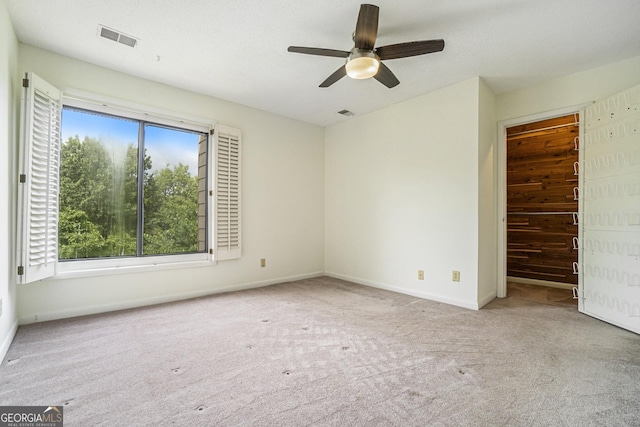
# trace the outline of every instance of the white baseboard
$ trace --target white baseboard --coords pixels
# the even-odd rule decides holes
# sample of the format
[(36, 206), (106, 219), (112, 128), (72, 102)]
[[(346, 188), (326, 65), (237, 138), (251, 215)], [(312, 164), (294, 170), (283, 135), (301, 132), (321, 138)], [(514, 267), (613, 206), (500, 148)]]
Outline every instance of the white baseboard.
[(12, 325), (7, 335), (0, 346), (0, 362), (1, 364), (4, 360), (17, 331), (18, 327), (18, 322), (16, 319)]
[(477, 310), (481, 307), (479, 304), (466, 301), (448, 298), (426, 292), (422, 292), (398, 287), (372, 281), (356, 277), (325, 271), (324, 275), (335, 278), (352, 282), (359, 284), (376, 288), (395, 292), (429, 300), (435, 301), (468, 309)]
[(507, 282), (511, 282), (515, 283), (532, 285), (549, 287), (570, 290), (571, 290), (578, 285), (574, 285), (565, 283), (549, 281), (542, 280), (507, 276)]
[(124, 301), (113, 303), (88, 306), (21, 316), (15, 326), (13, 333), (9, 339), (7, 349), (12, 340), (18, 325), (24, 325), (34, 323), (102, 313), (189, 299), (222, 293), (238, 291), (263, 287), (286, 282), (326, 276), (344, 280), (367, 286), (413, 296), (473, 310), (478, 310), (496, 297), (495, 292), (485, 295), (478, 303), (444, 297), (431, 293), (398, 287), (361, 278), (330, 272), (318, 271), (306, 274), (277, 278), (261, 281), (224, 286), (214, 289), (206, 289), (176, 294), (165, 295), (134, 300)]
[(221, 287), (213, 289), (206, 289), (182, 293), (166, 295), (99, 305), (87, 306), (55, 311), (22, 316), (18, 320), (18, 324), (23, 325), (34, 323), (102, 313), (171, 302), (189, 299), (222, 293), (258, 288), (290, 281), (301, 280), (311, 278), (320, 277), (324, 275), (322, 271), (305, 274), (278, 278), (261, 281), (231, 285)]

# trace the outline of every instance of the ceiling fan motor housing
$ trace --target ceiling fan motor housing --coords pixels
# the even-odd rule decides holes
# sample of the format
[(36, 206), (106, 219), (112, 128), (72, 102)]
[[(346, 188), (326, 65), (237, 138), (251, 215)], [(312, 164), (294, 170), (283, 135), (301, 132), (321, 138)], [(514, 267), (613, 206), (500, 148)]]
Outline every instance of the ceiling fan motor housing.
[(370, 50), (354, 48), (352, 49), (350, 54), (346, 61), (346, 71), (348, 76), (355, 79), (366, 79), (372, 77), (377, 74), (381, 60), (377, 54)]

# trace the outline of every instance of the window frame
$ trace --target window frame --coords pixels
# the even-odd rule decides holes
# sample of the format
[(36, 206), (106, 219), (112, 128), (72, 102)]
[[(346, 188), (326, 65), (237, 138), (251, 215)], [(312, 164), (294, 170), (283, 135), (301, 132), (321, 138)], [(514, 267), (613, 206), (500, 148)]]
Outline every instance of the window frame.
[[(209, 224), (207, 235), (207, 252), (184, 254), (176, 254), (102, 258), (98, 259), (88, 259), (58, 260), (55, 278), (78, 277), (96, 275), (102, 275), (112, 270), (124, 272), (134, 270), (139, 271), (139, 268), (150, 269), (160, 266), (177, 268), (184, 264), (185, 267), (204, 266), (215, 264), (210, 250), (213, 240), (213, 219), (212, 198), (209, 197), (206, 217)], [(207, 152), (207, 184), (209, 189), (213, 188), (213, 153), (215, 144), (211, 137), (211, 121), (191, 117), (177, 113), (148, 108), (131, 103), (121, 103), (102, 97), (95, 97), (67, 91), (63, 92), (61, 109), (68, 107), (130, 119), (187, 130), (210, 134)]]

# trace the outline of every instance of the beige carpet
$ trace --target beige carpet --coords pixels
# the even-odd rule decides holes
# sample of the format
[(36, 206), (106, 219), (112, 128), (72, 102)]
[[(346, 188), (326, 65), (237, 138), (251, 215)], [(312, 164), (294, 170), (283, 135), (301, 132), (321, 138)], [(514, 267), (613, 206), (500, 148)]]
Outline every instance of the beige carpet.
[(507, 282), (507, 295), (517, 299), (546, 304), (565, 306), (572, 306), (577, 310), (578, 304), (578, 300), (573, 298), (573, 294), (572, 290), (562, 289), (536, 285)]
[(640, 336), (577, 313), (576, 308), (535, 303), (513, 297), (494, 301), (478, 312), (327, 278), (319, 278), (151, 307), (20, 327), (6, 358), (0, 366), (0, 405), (64, 405), (65, 426), (379, 426), (640, 426)]

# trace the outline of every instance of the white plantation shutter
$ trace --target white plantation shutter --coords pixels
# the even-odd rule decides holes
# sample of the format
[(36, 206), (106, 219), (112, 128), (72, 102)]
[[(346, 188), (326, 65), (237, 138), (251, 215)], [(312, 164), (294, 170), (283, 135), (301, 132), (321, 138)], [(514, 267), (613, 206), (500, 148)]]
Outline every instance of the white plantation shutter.
[(224, 260), (240, 258), (241, 254), (241, 214), (240, 191), (240, 153), (241, 135), (240, 130), (218, 125), (214, 131), (215, 149), (215, 217), (214, 222), (215, 260)]
[(18, 241), (20, 250), (18, 258), (20, 262), (18, 270), (22, 283), (28, 283), (54, 275), (58, 258), (58, 238), (59, 162), (60, 140), (61, 92), (34, 74), (30, 72), (26, 80), (22, 102), (21, 155), (19, 192), (21, 209)]

